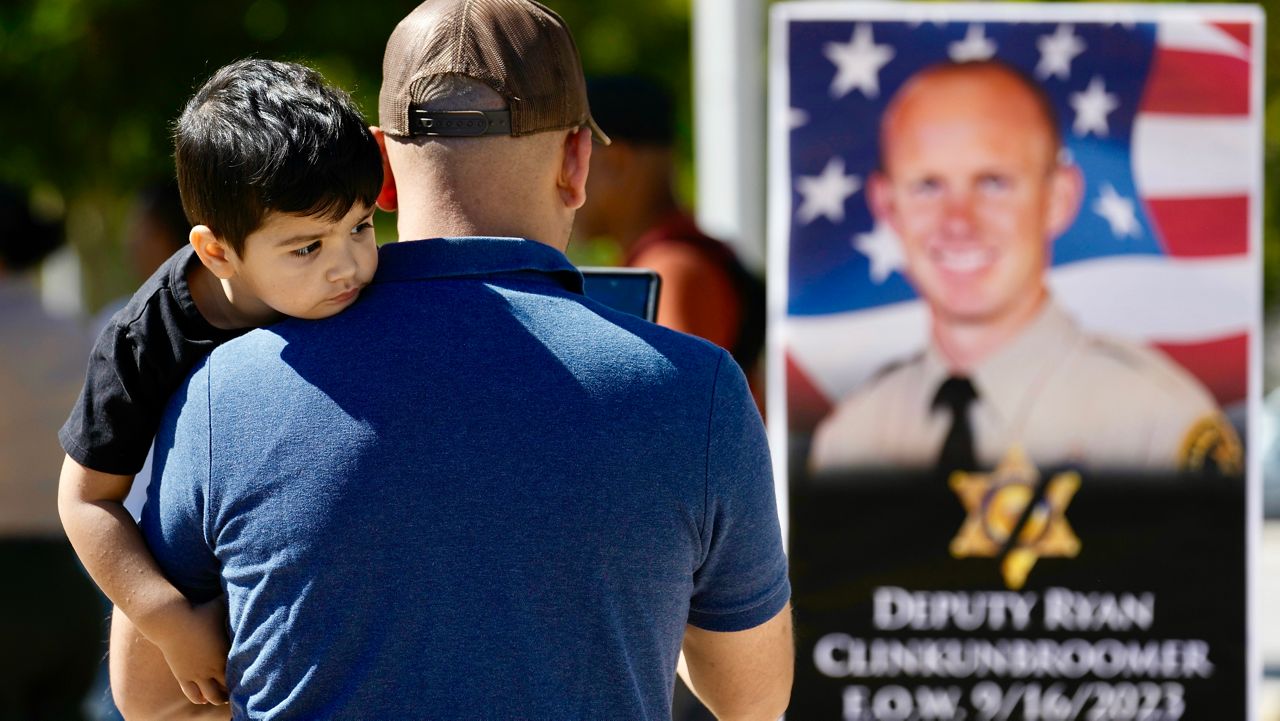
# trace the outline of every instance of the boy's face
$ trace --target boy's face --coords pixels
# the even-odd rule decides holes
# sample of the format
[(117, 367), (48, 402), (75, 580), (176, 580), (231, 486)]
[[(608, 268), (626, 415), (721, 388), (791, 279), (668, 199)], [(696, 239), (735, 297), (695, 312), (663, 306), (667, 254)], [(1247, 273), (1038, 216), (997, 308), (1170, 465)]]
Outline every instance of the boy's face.
[(280, 314), (307, 319), (326, 318), (349, 307), (372, 278), (377, 266), (377, 249), (372, 221), (373, 208), (356, 205), (338, 222), (270, 211), (260, 226), (246, 238), (242, 255), (228, 254), (236, 274), (229, 281), (239, 304), (252, 298)]

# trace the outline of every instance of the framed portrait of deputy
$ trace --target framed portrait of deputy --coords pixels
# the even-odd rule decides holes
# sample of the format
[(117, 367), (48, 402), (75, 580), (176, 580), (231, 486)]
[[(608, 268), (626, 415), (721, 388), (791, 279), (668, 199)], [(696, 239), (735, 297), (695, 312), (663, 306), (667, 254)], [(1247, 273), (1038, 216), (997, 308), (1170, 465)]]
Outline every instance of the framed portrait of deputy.
[(774, 5), (770, 41), (770, 430), (786, 495), (799, 644), (794, 712), (806, 719), (1246, 719), (1251, 695), (1247, 583), (1257, 483), (1248, 442), (1252, 401), (1259, 395), (1262, 17), (1257, 7), (797, 2)]

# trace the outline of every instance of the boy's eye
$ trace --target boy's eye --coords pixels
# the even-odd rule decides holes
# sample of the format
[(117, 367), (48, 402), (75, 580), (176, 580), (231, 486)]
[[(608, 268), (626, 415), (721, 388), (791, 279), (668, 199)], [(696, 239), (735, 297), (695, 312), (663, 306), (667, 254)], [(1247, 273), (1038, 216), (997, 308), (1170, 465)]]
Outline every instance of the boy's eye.
[(320, 241), (316, 241), (306, 246), (292, 251), (293, 254), (300, 257), (305, 257), (319, 250), (321, 243)]
[(352, 235), (358, 235), (371, 230), (375, 227), (372, 222), (366, 221), (354, 227), (351, 232)]

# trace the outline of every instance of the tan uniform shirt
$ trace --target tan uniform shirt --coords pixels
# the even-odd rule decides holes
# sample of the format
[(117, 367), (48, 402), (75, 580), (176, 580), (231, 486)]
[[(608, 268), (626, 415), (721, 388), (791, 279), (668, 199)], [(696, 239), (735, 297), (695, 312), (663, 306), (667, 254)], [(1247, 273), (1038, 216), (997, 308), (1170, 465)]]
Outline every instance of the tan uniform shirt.
[(42, 309), (36, 288), (21, 279), (0, 277), (0, 538), (28, 537), (37, 538), (63, 535), (57, 513), (57, 485), (63, 454), (56, 434), (68, 414), (83, 382), (89, 344), (76, 323), (51, 317)]
[[(1130, 342), (1084, 333), (1062, 309), (1050, 301), (1031, 325), (969, 375), (978, 395), (970, 409), (977, 461), (984, 467), (993, 467), (1017, 444), (1037, 466), (1071, 464), (1097, 468), (1161, 470), (1203, 466), (1206, 455), (1226, 471), (1240, 463), (1240, 446), (1209, 393), (1188, 372), (1154, 350)], [(951, 372), (937, 349), (931, 346), (920, 354), (883, 370), (846, 399), (817, 427), (809, 466), (816, 471), (842, 467), (928, 467), (935, 463), (951, 423), (950, 410), (932, 408), (933, 396)]]

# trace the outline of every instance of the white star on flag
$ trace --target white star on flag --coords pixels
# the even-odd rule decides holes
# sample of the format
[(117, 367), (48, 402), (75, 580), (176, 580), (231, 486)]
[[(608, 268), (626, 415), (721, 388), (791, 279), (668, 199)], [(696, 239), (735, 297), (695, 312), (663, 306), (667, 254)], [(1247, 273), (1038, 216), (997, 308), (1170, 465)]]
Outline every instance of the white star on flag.
[(894, 56), (895, 52), (890, 45), (875, 45), (870, 24), (856, 24), (851, 40), (847, 43), (829, 42), (824, 45), (823, 54), (836, 66), (837, 71), (830, 88), (831, 97), (838, 100), (857, 88), (868, 98), (878, 97), (879, 92), (878, 73)]
[(793, 130), (802, 127), (808, 123), (810, 117), (808, 112), (802, 109), (794, 108), (788, 109), (787, 119), (788, 127)]
[(985, 37), (984, 26), (980, 24), (970, 24), (962, 41), (949, 43), (948, 52), (951, 61), (958, 62), (982, 61), (988, 60), (995, 56), (997, 48), (994, 42)]
[(1073, 130), (1076, 135), (1082, 137), (1093, 131), (1099, 137), (1108, 135), (1109, 130), (1107, 115), (1119, 107), (1119, 101), (1116, 95), (1107, 92), (1103, 79), (1095, 75), (1084, 92), (1075, 92), (1070, 95), (1069, 102), (1076, 114)]
[(1094, 213), (1104, 218), (1109, 224), (1113, 234), (1116, 238), (1139, 237), (1141, 233), (1141, 229), (1137, 219), (1133, 200), (1120, 195), (1110, 183), (1104, 183), (1100, 195), (1093, 203), (1091, 207)]
[(1035, 71), (1037, 77), (1044, 79), (1051, 77), (1066, 79), (1070, 78), (1070, 67), (1072, 60), (1084, 51), (1086, 46), (1083, 40), (1074, 34), (1071, 24), (1058, 25), (1053, 35), (1042, 35), (1037, 40), (1037, 47), (1041, 54), (1040, 60)]
[(887, 223), (877, 222), (870, 233), (858, 233), (853, 240), (853, 246), (870, 260), (870, 279), (879, 286), (894, 272), (904, 268), (905, 260), (899, 239)]
[(807, 225), (820, 216), (825, 217), (833, 223), (843, 222), (845, 216), (844, 202), (862, 187), (861, 179), (855, 175), (846, 175), (844, 160), (838, 156), (833, 156), (829, 160), (821, 174), (817, 176), (799, 176), (796, 181), (797, 191), (801, 194), (803, 202), (797, 213), (797, 219), (802, 224)]

